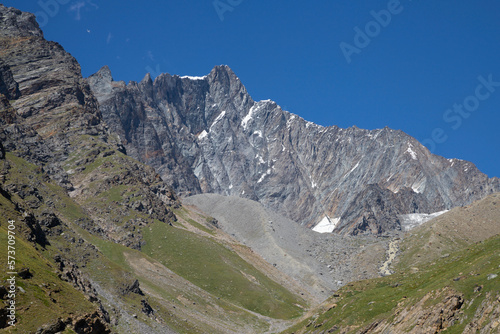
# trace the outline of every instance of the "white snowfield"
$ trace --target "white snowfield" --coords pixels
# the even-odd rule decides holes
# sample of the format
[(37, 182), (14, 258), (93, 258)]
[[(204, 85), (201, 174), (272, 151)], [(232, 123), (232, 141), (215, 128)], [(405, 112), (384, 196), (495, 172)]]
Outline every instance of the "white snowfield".
[(183, 79), (198, 80), (204, 80), (208, 77), (206, 75), (202, 77), (198, 76), (182, 76), (179, 78)]
[(331, 218), (327, 216), (325, 216), (312, 230), (319, 233), (332, 233), (335, 228), (340, 221), (340, 218)]
[[(430, 220), (439, 216), (449, 211), (447, 210), (442, 211), (429, 214), (418, 213), (400, 215), (402, 228), (404, 231), (408, 231), (416, 227), (425, 223)], [(332, 233), (335, 228), (340, 222), (340, 218), (332, 218), (325, 216), (312, 230), (319, 233)]]
[(418, 226), (423, 224), (428, 221), (441, 215), (449, 211), (450, 210), (445, 210), (443, 211), (437, 212), (429, 214), (416, 213), (412, 214), (405, 214), (400, 216), (401, 220), (402, 229), (405, 231), (408, 231)]

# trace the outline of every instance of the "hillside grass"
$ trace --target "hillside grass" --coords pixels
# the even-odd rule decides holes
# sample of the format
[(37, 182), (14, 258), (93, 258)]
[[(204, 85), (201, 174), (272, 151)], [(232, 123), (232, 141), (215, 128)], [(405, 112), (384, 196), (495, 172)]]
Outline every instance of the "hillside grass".
[[(70, 284), (60, 280), (57, 275), (53, 264), (46, 260), (33, 245), (25, 241), (17, 235), (15, 247), (16, 271), (20, 271), (23, 268), (28, 268), (34, 277), (27, 279), (22, 279), (17, 276), (16, 281), (18, 288), (16, 297), (17, 317), (18, 322), (14, 328), (7, 328), (0, 331), (12, 333), (33, 333), (44, 324), (54, 322), (59, 318), (63, 319), (96, 312), (96, 306), (86, 299), (84, 295)], [(3, 221), (0, 230), (0, 244), (3, 248), (0, 252), (0, 262), (2, 266), (2, 283), (8, 278), (6, 267), (7, 259), (7, 243), (8, 239), (6, 225)], [(20, 224), (18, 219), (15, 224)]]
[[(58, 305), (66, 307), (66, 314), (56, 307), (41, 311), (35, 306), (30, 307), (42, 316), (41, 320), (34, 321), (35, 314), (26, 313), (26, 318), (30, 318), (29, 328), (35, 330), (38, 325), (49, 323), (55, 313), (64, 318), (68, 314), (81, 314), (79, 308), (95, 310), (95, 306), (86, 300), (83, 294), (57, 277), (53, 256), (59, 253), (58, 249), (64, 249), (72, 256), (78, 256), (78, 247), (72, 248), (68, 242), (82, 238), (99, 249), (88, 257), (80, 269), (105, 291), (111, 292), (113, 296), (106, 294), (100, 296), (104, 305), (122, 305), (124, 311), (137, 314), (139, 321), (153, 324), (157, 321), (141, 312), (141, 299), (147, 299), (156, 311), (156, 315), (179, 333), (203, 333), (207, 332), (220, 333), (222, 327), (236, 332), (243, 328), (265, 333), (269, 328), (268, 320), (258, 314), (277, 319), (291, 319), (302, 315), (306, 302), (279, 285), (244, 260), (228, 245), (216, 239), (217, 235), (215, 228), (206, 223), (207, 217), (183, 208), (175, 210), (180, 218), (174, 227), (137, 212), (126, 216), (122, 206), (116, 205), (125, 198), (140, 200), (135, 187), (118, 185), (110, 188), (98, 196), (86, 200), (98, 209), (112, 207), (120, 210), (109, 215), (121, 223), (140, 216), (148, 224), (141, 230), (147, 243), (143, 253), (102, 238), (80, 227), (78, 220), (91, 221), (89, 213), (73, 199), (69, 197), (65, 190), (46, 177), (42, 169), (9, 153), (7, 157), (11, 166), (8, 176), (8, 183), (29, 185), (36, 189), (43, 198), (41, 205), (36, 211), (45, 210), (49, 201), (51, 209), (63, 220), (64, 234), (51, 236), (49, 245), (45, 249), (27, 244), (33, 251), (22, 251), (33, 260), (27, 264), (39, 275), (41, 271), (36, 266), (48, 266), (57, 284), (65, 284), (71, 291), (57, 293), (66, 299)], [(147, 263), (161, 272), (171, 270), (176, 274), (173, 282), (161, 282), (151, 276), (151, 272), (143, 271), (137, 266), (138, 262)], [(129, 294), (121, 295), (119, 289), (131, 284), (136, 278), (148, 293), (144, 296)], [(27, 285), (26, 292), (35, 291), (26, 300), (39, 297), (45, 308), (50, 300), (42, 296), (43, 290)], [(0, 207), (7, 217), (19, 213), (6, 204), (0, 201)], [(23, 198), (13, 195), (17, 202), (37, 199)], [(48, 276), (39, 276), (44, 281), (53, 282)], [(67, 168), (78, 168), (68, 162)], [(129, 262), (132, 257), (136, 262), (134, 266)], [(107, 156), (106, 161), (117, 157)], [(30, 282), (38, 282), (34, 277)], [(101, 168), (96, 164), (90, 167)], [(108, 162), (100, 160), (99, 164)]]
[(143, 251), (179, 275), (208, 292), (254, 312), (277, 319), (290, 319), (299, 316), (302, 312), (302, 308), (296, 305), (304, 305), (305, 302), (271, 280), (240, 257), (232, 250), (215, 241), (181, 229), (158, 222), (143, 229), (142, 233), (146, 242)]
[[(129, 304), (129, 311), (133, 310), (142, 321), (148, 322), (153, 321), (141, 313), (140, 300), (146, 298), (157, 314), (167, 322), (170, 327), (179, 333), (193, 334), (198, 333), (202, 334), (207, 332), (216, 333), (221, 332), (206, 323), (197, 319), (197, 314), (201, 313), (213, 319), (221, 318), (221, 310), (227, 312), (225, 316), (230, 323), (251, 326), (257, 330), (263, 332), (267, 330), (268, 324), (263, 320), (223, 299), (217, 299), (207, 293), (194, 291), (189, 287), (187, 282), (183, 283), (172, 279), (168, 274), (163, 282), (155, 281), (150, 274), (151, 266), (160, 271), (168, 271), (163, 265), (143, 252), (131, 249), (119, 244), (99, 238), (79, 228), (82, 236), (97, 247), (103, 256), (90, 262), (87, 269), (100, 284), (108, 289), (117, 289), (132, 283), (134, 279), (138, 279), (142, 288), (150, 292), (143, 296), (132, 294), (123, 296), (123, 301)], [(142, 264), (140, 268), (133, 268), (127, 259), (134, 259)], [(182, 309), (189, 307), (188, 313), (183, 313)], [(180, 313), (172, 311), (180, 309)]]
[[(200, 223), (189, 217), (189, 212), (183, 207), (176, 209), (173, 210), (175, 215), (179, 218), (181, 218), (188, 223), (194, 227), (202, 231), (211, 235), (215, 235), (213, 228), (210, 228)], [(197, 215), (208, 223), (210, 219), (209, 217), (205, 216)], [(178, 225), (176, 226), (181, 226), (182, 228), (182, 225)]]
[[(348, 333), (354, 333), (376, 321), (387, 319), (392, 320), (395, 316), (395, 311), (415, 304), (430, 292), (436, 292), (447, 287), (463, 295), (465, 300), (473, 302), (463, 307), (462, 321), (456, 323), (445, 332), (450, 333), (461, 333), (471, 319), (488, 292), (496, 294), (500, 291), (500, 279), (487, 279), (488, 274), (496, 274), (500, 276), (500, 235), (482, 242), (475, 244), (453, 254), (439, 262), (431, 264), (413, 273), (409, 271), (399, 272), (390, 276), (369, 280), (351, 283), (338, 291), (338, 297), (331, 298), (326, 304), (337, 305), (324, 313), (321, 312), (283, 332), (284, 333), (307, 333), (318, 329), (327, 330), (335, 327), (346, 328), (353, 326)], [(437, 292), (435, 296), (426, 302), (427, 306), (443, 301), (442, 297)], [(478, 286), (483, 287), (480, 293), (473, 290)]]
[[(33, 196), (27, 196), (24, 200), (13, 194), (10, 200), (0, 195), (0, 228), (0, 263), (2, 271), (0, 275), (1, 285), (5, 285), (9, 270), (7, 266), (8, 254), (8, 232), (7, 228), (9, 219), (15, 220), (15, 273), (24, 268), (28, 268), (33, 277), (26, 279), (15, 276), (18, 289), (16, 296), (17, 316), (17, 326), (0, 330), (0, 332), (17, 333), (34, 333), (40, 326), (62, 319), (72, 318), (95, 312), (97, 308), (79, 291), (70, 284), (61, 280), (58, 276), (55, 263), (52, 259), (53, 249), (49, 244), (46, 249), (42, 249), (39, 245), (26, 241), (23, 236), (27, 231), (23, 218), (13, 202), (22, 203), (31, 200), (39, 200)], [(64, 210), (68, 209), (68, 216), (73, 217), (84, 215), (59, 186), (55, 186), (48, 178), (43, 178), (43, 171), (38, 167), (8, 152), (5, 157), (10, 166), (5, 186), (11, 184), (32, 186), (45, 200), (49, 199), (54, 206)], [(42, 200), (40, 210), (46, 209), (46, 203)], [(63, 333), (70, 333), (69, 329)]]

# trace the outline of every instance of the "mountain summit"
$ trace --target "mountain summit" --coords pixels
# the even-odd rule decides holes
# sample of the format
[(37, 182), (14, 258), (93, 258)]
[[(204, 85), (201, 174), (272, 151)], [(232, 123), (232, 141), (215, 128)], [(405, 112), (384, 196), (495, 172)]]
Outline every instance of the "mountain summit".
[(99, 102), (102, 115), (112, 131), (118, 134), (129, 155), (154, 167), (179, 194), (215, 193), (238, 196), (259, 201), (268, 207), (304, 225), (315, 227), (321, 222), (322, 230), (356, 235), (361, 233), (378, 234), (401, 229), (401, 214), (437, 212), (470, 203), (500, 189), (500, 179), (490, 179), (469, 162), (456, 159), (446, 159), (432, 154), (416, 140), (403, 132), (387, 128), (368, 131), (354, 127), (345, 129), (335, 126), (325, 127), (314, 124), (284, 110), (273, 101), (254, 101), (233, 71), (227, 66), (215, 66), (210, 73), (202, 77), (192, 77), (162, 74), (152, 81), (148, 75), (139, 83), (113, 82), (109, 69), (105, 67), (87, 79)]

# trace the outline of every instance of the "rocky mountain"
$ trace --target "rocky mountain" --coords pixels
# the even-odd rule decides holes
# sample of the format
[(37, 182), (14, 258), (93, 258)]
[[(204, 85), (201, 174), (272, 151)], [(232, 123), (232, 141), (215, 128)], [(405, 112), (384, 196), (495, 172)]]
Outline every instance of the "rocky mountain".
[[(291, 319), (301, 315), (314, 300), (292, 278), (284, 274), (216, 227), (214, 219), (183, 207), (175, 193), (152, 168), (127, 155), (116, 133), (109, 132), (99, 109), (97, 100), (82, 76), (78, 62), (58, 44), (45, 40), (33, 15), (0, 5), (0, 217), (0, 245), (12, 244), (12, 228), (15, 228), (16, 284), (10, 284), (5, 269), (0, 276), (0, 332), (41, 333), (48, 334), (64, 332), (80, 333), (232, 333), (277, 332), (291, 324)], [(10, 323), (11, 287), (16, 293), (15, 327)], [(0, 264), (7, 269), (8, 254), (5, 248), (0, 254)]]
[(446, 159), (432, 154), (416, 140), (403, 132), (387, 128), (368, 131), (353, 126), (347, 129), (318, 126), (284, 110), (271, 100), (254, 102), (241, 82), (228, 66), (216, 66), (208, 75), (201, 77), (181, 77), (163, 73), (153, 81), (148, 73), (140, 83), (114, 81), (109, 68), (105, 67), (87, 79), (98, 101), (103, 118), (112, 132), (117, 134), (129, 155), (151, 166), (181, 195), (204, 193), (215, 193), (238, 196), (258, 201), (275, 211), (311, 228), (320, 222), (329, 231), (353, 235), (366, 233), (380, 234), (401, 228), (400, 214), (436, 212), (470, 203), (500, 189), (500, 179), (490, 179), (469, 162), (455, 159)]

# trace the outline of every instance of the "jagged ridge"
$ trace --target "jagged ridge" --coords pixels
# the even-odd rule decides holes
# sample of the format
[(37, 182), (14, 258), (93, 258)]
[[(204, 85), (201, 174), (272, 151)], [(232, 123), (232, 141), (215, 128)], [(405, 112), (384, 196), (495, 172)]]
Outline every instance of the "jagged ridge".
[(499, 178), (490, 179), (469, 162), (455, 159), (449, 160), (433, 155), (420, 143), (405, 133), (387, 128), (369, 131), (355, 127), (344, 129), (335, 126), (327, 127), (318, 126), (282, 109), (272, 101), (254, 102), (240, 81), (228, 66), (217, 66), (205, 77), (183, 77), (161, 74), (153, 82), (148, 74), (141, 82), (114, 82), (109, 68), (105, 67), (87, 79), (99, 102), (102, 114), (110, 129), (119, 135), (129, 155), (154, 167), (180, 195), (186, 195), (204, 192), (239, 196), (259, 201), (268, 207), (305, 225), (313, 226), (325, 217), (333, 223), (338, 217), (337, 231), (343, 233), (381, 233), (400, 228), (400, 213), (431, 213), (470, 203), (500, 189)]

